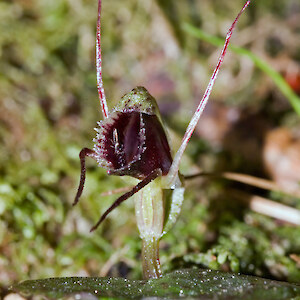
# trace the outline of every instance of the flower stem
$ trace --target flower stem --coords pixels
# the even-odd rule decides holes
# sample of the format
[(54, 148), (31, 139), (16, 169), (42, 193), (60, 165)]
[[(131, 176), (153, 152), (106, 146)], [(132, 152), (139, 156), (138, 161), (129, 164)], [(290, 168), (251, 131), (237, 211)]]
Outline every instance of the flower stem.
[(159, 241), (162, 235), (163, 230), (164, 218), (163, 192), (161, 184), (161, 178), (157, 178), (150, 183), (135, 195), (136, 220), (142, 241), (142, 257), (143, 275), (144, 279), (157, 278), (161, 277), (162, 275), (160, 267), (159, 254)]
[(143, 278), (145, 279), (149, 279), (158, 278), (162, 276), (161, 267), (160, 269), (159, 250), (159, 239), (153, 238), (151, 239), (146, 239), (148, 240), (143, 239), (142, 244), (142, 258), (143, 274)]

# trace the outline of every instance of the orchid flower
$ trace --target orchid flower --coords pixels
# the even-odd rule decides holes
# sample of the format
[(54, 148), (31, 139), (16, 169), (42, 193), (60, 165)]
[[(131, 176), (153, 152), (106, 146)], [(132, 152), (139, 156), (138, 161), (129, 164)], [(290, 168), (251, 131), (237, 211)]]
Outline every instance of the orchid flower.
[(107, 170), (108, 175), (129, 176), (133, 177), (137, 182), (135, 186), (116, 200), (106, 211), (91, 230), (95, 230), (105, 219), (110, 212), (130, 197), (134, 196), (135, 200), (136, 218), (138, 227), (143, 244), (142, 250), (143, 270), (144, 279), (161, 277), (159, 257), (159, 240), (175, 223), (179, 214), (184, 197), (184, 178), (179, 171), (180, 163), (185, 150), (208, 100), (222, 63), (235, 26), (240, 16), (252, 0), (246, 2), (229, 29), (216, 67), (212, 75), (206, 90), (188, 126), (179, 149), (173, 159), (167, 137), (156, 101), (144, 87), (137, 87), (122, 97), (119, 103), (110, 111), (108, 110), (102, 78), (101, 35), (101, 0), (98, 0), (98, 13), (96, 43), (97, 84), (100, 103), (104, 119), (97, 124), (96, 135), (93, 149), (83, 148), (79, 154), (81, 165), (81, 174), (79, 186), (73, 205), (77, 204), (82, 193), (86, 177), (85, 158), (89, 157), (95, 159), (99, 166)]

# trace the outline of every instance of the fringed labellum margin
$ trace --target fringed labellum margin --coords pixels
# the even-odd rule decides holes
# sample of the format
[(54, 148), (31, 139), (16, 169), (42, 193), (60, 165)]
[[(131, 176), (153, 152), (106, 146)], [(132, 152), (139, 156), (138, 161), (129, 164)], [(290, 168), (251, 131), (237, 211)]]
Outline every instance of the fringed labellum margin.
[(98, 132), (97, 136), (94, 140), (95, 144), (94, 147), (95, 157), (100, 167), (107, 169), (109, 175), (130, 176), (143, 180), (155, 169), (160, 169), (163, 175), (167, 174), (172, 163), (172, 159), (170, 149), (164, 129), (160, 121), (159, 114), (155, 100), (144, 87), (137, 87), (127, 94), (123, 96), (118, 106), (110, 113), (108, 118), (98, 123), (99, 127), (95, 130)]
[(112, 210), (135, 194), (135, 202), (137, 223), (143, 243), (142, 251), (143, 271), (145, 279), (161, 277), (159, 257), (159, 240), (175, 223), (180, 211), (184, 196), (184, 191), (182, 177), (179, 173), (179, 165), (183, 154), (208, 100), (225, 55), (234, 28), (240, 16), (249, 4), (250, 0), (246, 2), (228, 31), (224, 45), (217, 64), (204, 95), (199, 104), (197, 109), (188, 126), (180, 147), (173, 160), (171, 154), (170, 148), (157, 105), (155, 100), (144, 87), (137, 87), (123, 97), (115, 108), (109, 114), (102, 79), (101, 34), (101, 0), (98, 0), (98, 13), (96, 47), (97, 85), (101, 108), (105, 119), (98, 123), (97, 131), (93, 150), (85, 148), (80, 151), (81, 175), (78, 190), (73, 205), (77, 204), (82, 193), (85, 181), (85, 158), (90, 157), (96, 160), (99, 166), (107, 170), (108, 175), (129, 176), (135, 178), (138, 182), (131, 190), (120, 197), (110, 206), (91, 230), (95, 230)]

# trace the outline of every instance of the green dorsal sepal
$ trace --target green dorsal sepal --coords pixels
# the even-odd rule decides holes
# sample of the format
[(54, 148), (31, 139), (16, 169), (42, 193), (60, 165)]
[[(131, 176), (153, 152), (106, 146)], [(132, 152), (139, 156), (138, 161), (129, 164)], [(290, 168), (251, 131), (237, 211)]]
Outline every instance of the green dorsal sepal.
[(155, 99), (144, 87), (138, 86), (122, 97), (116, 106), (115, 105), (114, 111), (125, 112), (139, 112), (151, 115), (156, 115), (159, 119), (161, 122), (161, 118), (159, 110), (157, 103)]

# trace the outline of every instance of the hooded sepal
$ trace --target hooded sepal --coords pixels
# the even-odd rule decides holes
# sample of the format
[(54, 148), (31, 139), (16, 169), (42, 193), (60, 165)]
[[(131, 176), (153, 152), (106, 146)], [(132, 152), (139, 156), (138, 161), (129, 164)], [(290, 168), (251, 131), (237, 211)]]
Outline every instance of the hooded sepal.
[[(169, 144), (163, 126), (156, 113), (157, 107), (155, 100), (144, 88), (140, 87), (134, 89), (122, 98), (119, 104), (109, 116), (104, 121), (98, 122), (97, 135), (94, 141), (94, 150), (96, 154), (96, 159), (99, 165), (108, 170), (108, 174), (121, 176), (128, 175), (139, 179), (143, 179), (156, 169), (160, 169), (163, 175), (167, 174), (172, 163), (172, 159)], [(141, 100), (141, 106), (137, 106), (137, 99)]]

